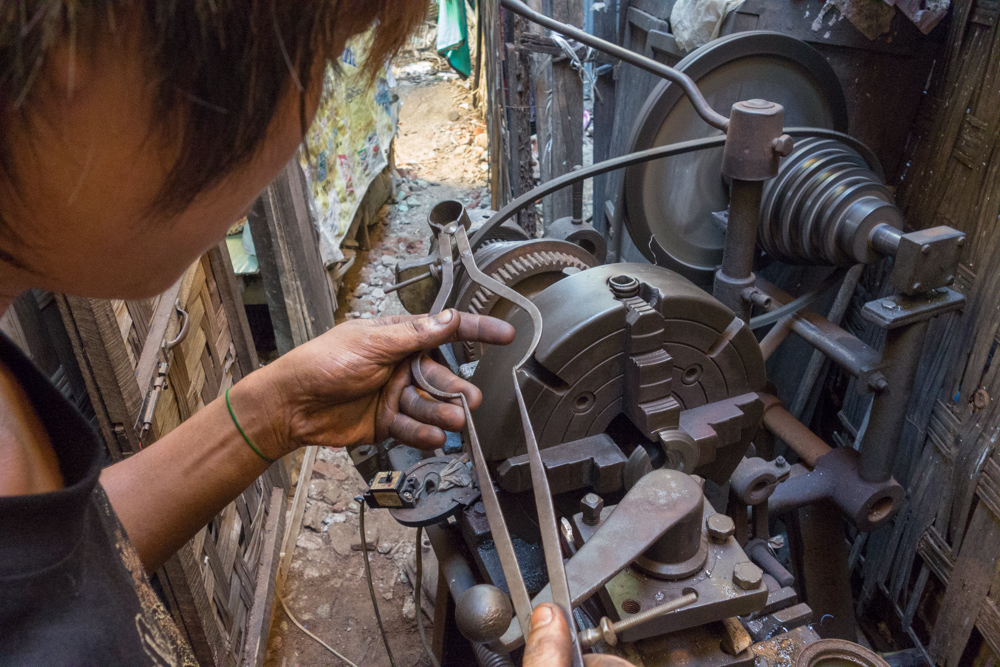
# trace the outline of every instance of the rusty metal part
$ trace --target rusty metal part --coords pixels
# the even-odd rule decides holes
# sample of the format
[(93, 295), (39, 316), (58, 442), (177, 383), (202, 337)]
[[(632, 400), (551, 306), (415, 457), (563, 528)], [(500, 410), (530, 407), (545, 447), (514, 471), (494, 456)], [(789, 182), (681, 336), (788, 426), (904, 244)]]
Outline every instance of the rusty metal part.
[(732, 518), (723, 514), (716, 514), (706, 519), (706, 529), (709, 537), (715, 544), (724, 544), (735, 534), (735, 525)]
[[(536, 296), (534, 302), (544, 316), (545, 324), (523, 390), (541, 450), (604, 432), (615, 434), (611, 423), (623, 414), (652, 441), (650, 431), (680, 429), (693, 437), (701, 453), (695, 472), (723, 483), (741, 459), (760, 420), (760, 405), (754, 391), (763, 387), (765, 372), (758, 345), (751, 332), (725, 307), (684, 278), (661, 268), (636, 263), (595, 267), (562, 280)], [(471, 380), (483, 391), (483, 406), (476, 415), (479, 428), (492, 434), (487, 457), (500, 462), (525, 452), (509, 383), (501, 378), (527, 348), (527, 316), (514, 311), (508, 319), (519, 333), (511, 346), (487, 348)], [(642, 285), (639, 296), (619, 300), (608, 285), (615, 276), (629, 276)], [(656, 348), (637, 338), (636, 357), (622, 355), (628, 337), (647, 333), (647, 325), (653, 337), (661, 337)], [(629, 376), (632, 388), (626, 393)]]
[(663, 615), (697, 602), (697, 593), (691, 592), (677, 598), (629, 616), (622, 620), (613, 622), (606, 617), (602, 618), (597, 628), (586, 629), (579, 633), (580, 645), (587, 649), (602, 640), (612, 646), (617, 645), (617, 634), (624, 632)]
[[(623, 484), (623, 476), (627, 461), (625, 455), (608, 435), (603, 433), (542, 450), (542, 459), (549, 474), (551, 489), (556, 494), (581, 488), (590, 488), (599, 493), (608, 493), (620, 490)], [(505, 460), (497, 468), (497, 482), (505, 490), (515, 494), (531, 490), (530, 466), (526, 454)]]
[(860, 446), (861, 455), (860, 474), (868, 482), (884, 482), (890, 480), (896, 461), (898, 447), (930, 319), (944, 313), (956, 310), (964, 305), (964, 296), (949, 288), (940, 288), (927, 294), (914, 297), (899, 295), (866, 303), (861, 315), (888, 330), (882, 356), (886, 366), (886, 390), (878, 394), (873, 400), (868, 426)]
[(545, 227), (545, 239), (563, 240), (577, 245), (595, 257), (598, 263), (603, 263), (607, 255), (607, 243), (603, 235), (599, 232), (589, 223), (569, 217), (559, 219)]
[(701, 90), (689, 76), (675, 69), (610, 42), (603, 40), (573, 26), (562, 23), (533, 10), (519, 0), (501, 0), (502, 7), (527, 19), (622, 61), (649, 72), (674, 84), (684, 91), (699, 116), (710, 126), (725, 131), (729, 125), (729, 119), (712, 109)]
[(840, 447), (817, 459), (814, 470), (803, 474), (792, 474), (788, 480), (777, 487), (769, 500), (769, 510), (772, 515), (779, 514), (827, 500), (833, 502), (847, 518), (859, 531), (870, 532), (886, 524), (899, 510), (905, 493), (902, 487), (892, 478), (881, 482), (870, 482), (863, 479), (859, 473), (860, 456), (857, 451), (849, 447)]
[(794, 576), (776, 559), (766, 541), (762, 539), (753, 539), (744, 545), (744, 549), (753, 562), (768, 574), (772, 576), (782, 588), (793, 586), (795, 582)]
[(732, 577), (733, 583), (743, 590), (753, 590), (758, 588), (762, 583), (763, 570), (752, 562), (742, 562), (735, 565), (733, 570)]
[(763, 421), (764, 425), (769, 431), (782, 440), (798, 455), (803, 464), (810, 468), (814, 468), (818, 459), (833, 450), (831, 447), (787, 411), (775, 396), (768, 394), (761, 394), (764, 407)]
[(828, 665), (846, 665), (860, 667), (890, 667), (888, 663), (871, 650), (852, 642), (836, 639), (822, 639), (800, 649), (795, 658), (794, 667), (824, 667)]
[(884, 183), (879, 163), (871, 164), (856, 151), (837, 141), (817, 139), (805, 139), (798, 142), (792, 154), (782, 162), (777, 177), (765, 185), (762, 206), (760, 245), (769, 255), (786, 263), (797, 264), (850, 266), (857, 263), (869, 263), (880, 258), (869, 240), (874, 228), (899, 229), (903, 227), (903, 215), (896, 207), (891, 193)]
[[(583, 248), (568, 241), (548, 239), (536, 239), (527, 241), (491, 243), (475, 253), (475, 262), (482, 272), (526, 297), (531, 298), (554, 283), (565, 278), (573, 272), (585, 270), (598, 264), (597, 259)], [(459, 278), (453, 306), (460, 311), (503, 318), (511, 309), (511, 304), (493, 292), (471, 280), (466, 273)], [(483, 345), (476, 343), (456, 343), (451, 345), (460, 363), (477, 360), (482, 356)]]
[(427, 219), (428, 225), (434, 234), (440, 236), (446, 227), (452, 224), (457, 224), (461, 226), (466, 230), (469, 230), (471, 226), (471, 220), (465, 207), (462, 203), (456, 200), (442, 200), (433, 206), (429, 212)]
[(961, 251), (966, 239), (964, 232), (945, 226), (940, 226), (904, 234), (899, 230), (883, 225), (872, 230), (869, 236), (870, 243), (881, 252), (894, 257), (893, 269), (890, 275), (890, 281), (896, 289), (905, 294), (916, 295), (953, 284), (958, 267)]
[(713, 295), (733, 311), (742, 321), (749, 322), (752, 305), (743, 294), (754, 287), (755, 277), (752, 271), (756, 254), (756, 241), (760, 215), (760, 206), (763, 184), (760, 180), (733, 180), (730, 191), (729, 218), (723, 245), (722, 261), (714, 276)]
[[(578, 546), (578, 551), (565, 565), (573, 606), (578, 605), (592, 596), (694, 509), (704, 505), (702, 488), (690, 476), (674, 471), (660, 469), (653, 471), (641, 479), (612, 511), (608, 508), (603, 509), (603, 522), (598, 526), (590, 526), (584, 523), (580, 513), (573, 518), (578, 532), (585, 536), (585, 541)], [(523, 640), (523, 635), (513, 623), (500, 642), (510, 650), (516, 648)], [(551, 599), (550, 587), (546, 585), (533, 600), (533, 605)]]
[[(750, 99), (734, 103), (730, 112), (730, 124), (720, 170), (723, 176), (733, 179), (733, 188), (738, 181), (753, 182), (763, 182), (774, 178), (778, 173), (780, 159), (791, 143), (791, 137), (783, 135), (784, 119), (784, 107), (776, 102), (760, 99)], [(733, 230), (732, 205), (731, 210), (727, 235)], [(758, 202), (757, 216), (760, 211)]]
[(766, 502), (774, 491), (778, 483), (789, 476), (791, 468), (784, 459), (769, 461), (756, 457), (749, 457), (742, 460), (730, 478), (731, 488), (731, 493), (742, 503), (753, 506)]
[[(853, 335), (807, 308), (803, 308), (791, 316), (791, 327), (794, 332), (862, 382), (863, 386), (879, 392), (885, 388), (885, 378), (883, 374), (884, 356)], [(792, 300), (792, 296), (765, 280), (761, 279), (758, 283), (758, 287), (773, 298), (776, 304), (789, 304)]]
[(489, 584), (478, 584), (469, 588), (456, 600), (455, 619), (460, 632), (473, 643), (491, 643), (500, 637), (508, 628), (513, 618), (513, 611), (510, 600), (505, 593), (498, 588)]

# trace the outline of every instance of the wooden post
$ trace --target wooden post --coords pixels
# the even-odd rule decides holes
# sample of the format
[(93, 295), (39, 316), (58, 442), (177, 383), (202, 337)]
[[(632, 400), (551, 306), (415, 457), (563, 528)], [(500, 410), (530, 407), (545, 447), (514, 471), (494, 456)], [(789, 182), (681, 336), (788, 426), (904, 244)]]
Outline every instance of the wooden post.
[(295, 156), (261, 196), (248, 217), (262, 277), (279, 353), (283, 354), (330, 329), (334, 324), (335, 304), (320, 256), (318, 236), (310, 217), (304, 175)]
[[(522, 35), (529, 31), (526, 19), (508, 12), (506, 17), (510, 22), (512, 41), (505, 43), (507, 71), (508, 172), (510, 181), (511, 198), (515, 198), (534, 187), (535, 183), (532, 166), (531, 123), (531, 85), (529, 56), (517, 49)], [(531, 236), (535, 235), (537, 228), (535, 207), (527, 207), (518, 214), (518, 224)]]
[[(567, 57), (551, 60), (551, 94), (548, 117), (550, 133), (547, 160), (542, 162), (542, 181), (546, 182), (571, 171), (576, 166), (582, 164), (583, 83), (579, 72), (572, 67), (572, 60)], [(582, 2), (578, 0), (551, 0), (551, 16), (555, 19), (581, 28), (583, 24)], [(551, 224), (557, 219), (572, 215), (572, 188), (565, 188), (551, 196), (550, 210), (545, 208), (545, 225)]]
[[(612, 136), (614, 123), (616, 83), (615, 72), (615, 61), (603, 55), (598, 57), (595, 80), (593, 122), (593, 164), (612, 157)], [(603, 9), (593, 12), (595, 36), (618, 44), (619, 39), (618, 20), (619, 0), (606, 0)], [(595, 228), (602, 231), (606, 229), (605, 210), (607, 175), (600, 175), (593, 179), (593, 224)]]

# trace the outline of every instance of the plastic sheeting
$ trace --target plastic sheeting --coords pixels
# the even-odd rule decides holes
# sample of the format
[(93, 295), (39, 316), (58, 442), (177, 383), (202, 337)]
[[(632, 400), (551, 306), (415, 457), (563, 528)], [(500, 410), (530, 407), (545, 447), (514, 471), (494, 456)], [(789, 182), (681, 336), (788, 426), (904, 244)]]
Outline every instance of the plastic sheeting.
[(691, 51), (718, 37), (722, 22), (727, 15), (741, 4), (743, 0), (677, 0), (671, 12), (670, 19), (671, 29), (678, 47), (685, 51)]

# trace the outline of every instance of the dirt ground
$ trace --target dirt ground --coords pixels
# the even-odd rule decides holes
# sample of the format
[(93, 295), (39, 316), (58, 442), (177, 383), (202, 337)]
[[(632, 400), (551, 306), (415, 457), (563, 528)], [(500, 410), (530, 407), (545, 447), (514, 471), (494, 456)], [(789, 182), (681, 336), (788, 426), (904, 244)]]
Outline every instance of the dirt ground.
[[(485, 215), (490, 199), (486, 188), (485, 127), (472, 107), (472, 92), (446, 72), (437, 72), (438, 63), (417, 62), (397, 70), (402, 105), (394, 155), (397, 172), (395, 202), (380, 210), (380, 219), (371, 229), (371, 251), (360, 252), (338, 295), (337, 321), (405, 313), (396, 296), (383, 290), (393, 283), (393, 267), (401, 259), (425, 255), (430, 236), (425, 217), (433, 204), (443, 199), (463, 200), (474, 220)], [(381, 666), (390, 664), (375, 621), (363, 567), (357, 503), (352, 500), (366, 488), (344, 451), (327, 450), (320, 452), (309, 485), (309, 498), (283, 595), (288, 608), (305, 627), (359, 666)], [(396, 524), (385, 510), (367, 510), (365, 516), (371, 560), (374, 585), (393, 655), (399, 667), (430, 665), (420, 644), (410, 582), (415, 545), (415, 531)], [(266, 667), (286, 667), (345, 664), (296, 627), (277, 603), (265, 663)], [(423, 615), (429, 639), (432, 632), (432, 615)], [(428, 545), (424, 550), (425, 564), (432, 556)]]

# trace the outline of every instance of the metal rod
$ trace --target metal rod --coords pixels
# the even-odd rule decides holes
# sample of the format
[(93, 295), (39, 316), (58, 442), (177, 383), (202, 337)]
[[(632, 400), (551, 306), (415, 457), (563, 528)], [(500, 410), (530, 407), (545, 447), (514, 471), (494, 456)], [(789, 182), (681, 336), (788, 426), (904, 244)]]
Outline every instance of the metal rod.
[(752, 308), (751, 304), (744, 296), (744, 290), (753, 286), (754, 276), (752, 271), (758, 230), (764, 181), (750, 181), (735, 179), (732, 183), (730, 195), (729, 220), (725, 237), (722, 263), (715, 275), (713, 295), (745, 322), (749, 322)]
[(882, 356), (885, 363), (886, 389), (874, 397), (867, 429), (861, 442), (859, 472), (862, 479), (868, 482), (884, 482), (891, 477), (894, 469), (901, 435), (906, 419), (908, 407), (930, 320), (925, 320), (888, 331)]
[(725, 132), (729, 125), (729, 119), (715, 111), (709, 104), (693, 80), (687, 75), (675, 69), (612, 43), (589, 34), (584, 31), (546, 16), (532, 9), (519, 0), (501, 0), (501, 6), (527, 19), (622, 61), (635, 66), (678, 85), (690, 99), (695, 110), (706, 123)]
[(781, 403), (775, 396), (768, 394), (760, 394), (764, 402), (764, 413), (763, 420), (764, 426), (776, 436), (780, 438), (794, 451), (798, 454), (803, 464), (810, 468), (814, 468), (818, 459), (833, 450), (832, 448), (786, 410)]
[(431, 271), (429, 271), (394, 284), (385, 288), (384, 293), (388, 294), (431, 277), (432, 277)]

